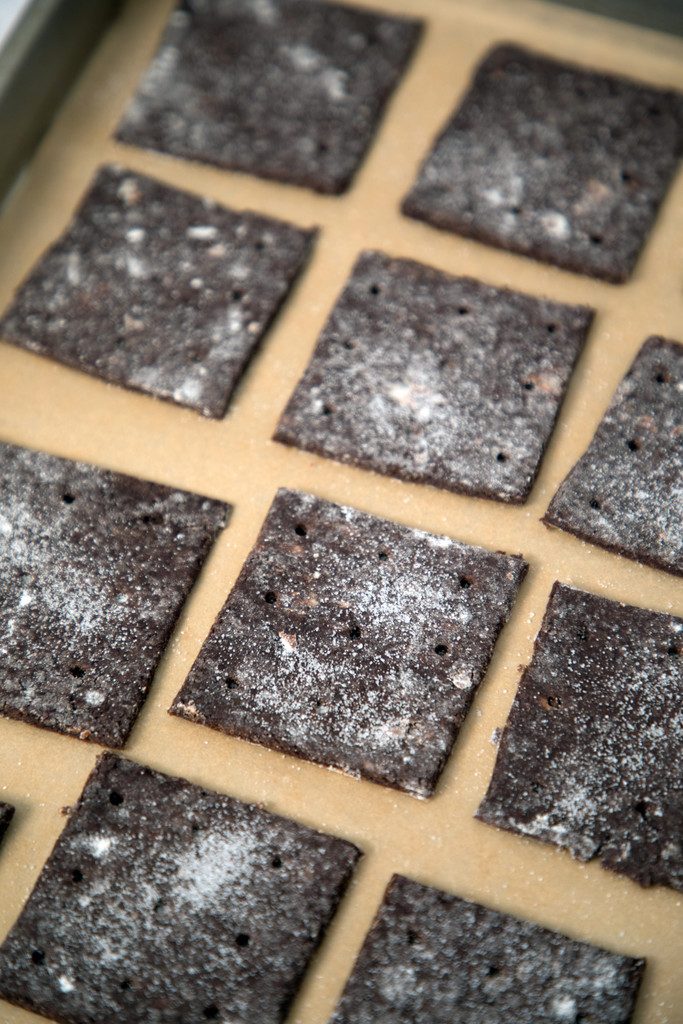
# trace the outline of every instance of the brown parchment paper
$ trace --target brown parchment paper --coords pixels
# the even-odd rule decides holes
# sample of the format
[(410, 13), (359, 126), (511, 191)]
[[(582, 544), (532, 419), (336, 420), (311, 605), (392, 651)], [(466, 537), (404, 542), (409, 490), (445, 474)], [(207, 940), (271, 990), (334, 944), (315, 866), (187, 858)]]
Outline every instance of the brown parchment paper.
[[(581, 865), (564, 852), (480, 824), (471, 817), (488, 784), (495, 756), (491, 733), (505, 722), (522, 666), (528, 660), (553, 580), (661, 611), (683, 614), (683, 588), (678, 580), (547, 529), (539, 521), (555, 488), (589, 441), (615, 387), (648, 333), (683, 338), (683, 175), (678, 175), (633, 280), (623, 287), (599, 283), (449, 235), (399, 216), (399, 203), (430, 143), (465, 87), (473, 67), (490, 44), (510, 39), (571, 60), (683, 88), (683, 41), (526, 0), (373, 0), (374, 8), (419, 15), (427, 21), (426, 34), (351, 191), (331, 198), (138, 150), (112, 142), (111, 133), (153, 51), (170, 5), (169, 0), (132, 0), (96, 51), (0, 217), (0, 306), (42, 251), (62, 230), (99, 162), (113, 160), (238, 208), (250, 208), (322, 229), (315, 256), (247, 374), (227, 419), (218, 422), (101, 382), (0, 342), (0, 438), (226, 499), (235, 511), (189, 601), (125, 752), (132, 758), (357, 842), (366, 854), (290, 1014), (290, 1024), (324, 1024), (333, 1009), (390, 875), (396, 871), (588, 941), (649, 960), (635, 1020), (638, 1024), (683, 1023), (683, 897), (662, 888), (646, 890), (593, 864)], [(425, 802), (331, 772), (171, 717), (166, 712), (244, 561), (278, 485), (296, 487), (422, 528), (525, 556), (532, 567), (435, 797)], [(397, 482), (277, 445), (270, 440), (275, 423), (310, 354), (321, 326), (360, 249), (371, 246), (489, 282), (596, 307), (599, 312), (530, 500), (520, 508)], [(75, 801), (98, 753), (98, 747), (0, 718), (0, 795), (18, 808), (0, 853), (0, 938), (17, 915), (65, 822), (59, 808)], [(23, 1024), (44, 1019), (0, 1002), (1, 1024)]]

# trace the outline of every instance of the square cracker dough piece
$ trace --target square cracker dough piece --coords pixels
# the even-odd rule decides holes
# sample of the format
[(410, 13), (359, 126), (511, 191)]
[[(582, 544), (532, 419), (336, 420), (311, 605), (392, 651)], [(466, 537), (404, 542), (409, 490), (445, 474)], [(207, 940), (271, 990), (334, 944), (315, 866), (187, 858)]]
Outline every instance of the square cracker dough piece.
[(435, 143), (402, 207), (404, 213), (438, 227), (573, 271), (614, 282), (624, 282), (632, 272), (673, 175), (683, 148), (683, 94), (556, 61), (507, 44), (490, 52), (477, 70), (469, 91)]
[(97, 764), (24, 909), (0, 951), (0, 994), (19, 1005), (69, 1024), (85, 1024), (105, 1020), (125, 1024), (153, 1021), (157, 1024), (203, 1024), (207, 1020), (273, 1024), (283, 1021), (306, 967), (342, 895), (360, 853), (354, 846), (262, 810), (106, 753)]
[(240, 737), (424, 797), (431, 795), (492, 654), (499, 633), (507, 619), (527, 567), (522, 559), (471, 547), (296, 492), (281, 490), (277, 495), (256, 544), (176, 700), (172, 713)]
[(41, 453), (0, 444), (0, 577), (4, 583), (0, 608), (0, 714), (111, 746), (122, 746), (130, 732), (184, 602), (220, 529), (224, 526), (230, 508), (221, 502)]
[(223, 416), (244, 371), (308, 257), (316, 233), (249, 212), (234, 212), (206, 199), (170, 187), (116, 166), (101, 168), (66, 231), (41, 258), (19, 288), (0, 324), (0, 336), (20, 347), (57, 360), (109, 382), (168, 400), (217, 419)]
[(603, 866), (625, 875), (644, 886), (662, 884), (683, 892), (683, 643), (683, 619), (626, 605), (555, 583), (531, 661), (523, 675), (502, 739), (491, 783), (476, 816), (487, 823), (566, 848), (581, 861), (599, 857)]
[(619, 387), (587, 450), (560, 486), (542, 520), (548, 525), (559, 528), (622, 555), (678, 575), (683, 573), (683, 345), (659, 337), (651, 337), (646, 341)]
[(454, 1024), (457, 1020), (471, 1024), (507, 1024), (512, 1021), (527, 1024), (571, 1024), (580, 1020), (612, 1024), (629, 1024), (645, 962), (576, 941), (558, 933), (396, 875), (391, 880), (372, 927), (364, 943), (331, 1024)]
[(378, 472), (466, 494), (522, 503), (530, 492), (559, 411), (570, 375), (594, 317), (590, 308), (562, 304), (487, 285), (469, 278), (457, 278), (410, 260), (393, 259), (379, 252), (362, 253), (324, 328), (305, 374), (291, 397), (275, 433), (276, 440)]
[(387, 101), (401, 77), (420, 35), (421, 21), (381, 14), (317, 0), (188, 0), (171, 17), (156, 55), (116, 133), (124, 142), (329, 193), (345, 191), (374, 136)]

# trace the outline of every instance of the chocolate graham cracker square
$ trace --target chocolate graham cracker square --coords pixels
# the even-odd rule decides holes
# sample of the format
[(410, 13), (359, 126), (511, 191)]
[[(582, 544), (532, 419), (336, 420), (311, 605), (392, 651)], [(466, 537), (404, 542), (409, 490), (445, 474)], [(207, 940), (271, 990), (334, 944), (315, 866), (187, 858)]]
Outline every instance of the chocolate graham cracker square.
[(363, 252), (325, 327), (307, 369), (286, 408), (275, 433), (276, 440), (378, 472), (463, 493), (513, 502), (524, 502), (532, 487), (573, 367), (589, 330), (594, 312), (586, 307), (565, 305), (490, 286), (468, 278), (456, 278), (412, 261), (394, 259), (377, 252)]
[(485, 1024), (629, 1024), (645, 961), (616, 954), (396, 875), (391, 880), (372, 927), (367, 936), (331, 1024)]
[(435, 226), (573, 271), (620, 283), (631, 275), (683, 151), (683, 94), (550, 59), (509, 44), (492, 49), (477, 69), (469, 91), (435, 143), (402, 207), (404, 213)]
[(282, 1022), (308, 963), (346, 887), (360, 852), (354, 846), (262, 810), (106, 753), (99, 760), (20, 916), (0, 950), (0, 994), (10, 1001), (68, 1024), (89, 1024), (105, 1020), (125, 1024), (203, 1024), (207, 1020), (267, 1024)]
[(14, 807), (4, 802), (0, 802), (0, 842), (3, 838), (14, 814)]
[(214, 539), (225, 523), (229, 508), (221, 502), (29, 450), (0, 444), (0, 576), (3, 582), (0, 598), (0, 714), (111, 746), (122, 746), (132, 727), (179, 614)]
[(651, 337), (646, 341), (619, 387), (589, 447), (558, 489), (543, 519), (547, 525), (556, 527), (622, 555), (678, 575), (683, 575), (683, 404), (681, 400), (683, 385), (683, 345), (658, 337)]
[(494, 773), (486, 796), (476, 815), (484, 822), (564, 847), (581, 861), (599, 857), (604, 867), (626, 875), (644, 886), (663, 884), (683, 892), (683, 619), (625, 605), (555, 583), (531, 661), (522, 678), (502, 739)]
[(124, 142), (329, 193), (339, 193), (347, 188), (373, 138), (384, 109), (407, 64), (420, 35), (421, 21), (313, 0), (184, 0), (171, 16), (156, 55), (118, 129), (118, 138)]
[(432, 794), (527, 569), (521, 558), (484, 551), (293, 491), (279, 490), (255, 546), (171, 710), (175, 714), (291, 754), (424, 797)]
[(236, 212), (112, 165), (100, 170), (65, 233), (35, 265), (0, 322), (0, 336), (21, 347), (55, 359), (107, 381), (162, 398), (215, 418), (222, 417), (247, 365), (309, 255), (315, 233), (249, 212)]

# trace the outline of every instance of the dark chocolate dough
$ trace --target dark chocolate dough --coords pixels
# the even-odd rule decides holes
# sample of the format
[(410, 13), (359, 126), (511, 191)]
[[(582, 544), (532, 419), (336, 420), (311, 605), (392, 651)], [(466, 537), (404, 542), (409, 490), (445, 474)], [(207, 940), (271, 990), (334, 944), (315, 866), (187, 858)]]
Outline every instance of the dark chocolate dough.
[(363, 946), (331, 1024), (503, 1024), (629, 1024), (645, 961), (613, 953), (399, 876), (394, 876)]
[(567, 848), (575, 858), (586, 861), (598, 856), (605, 867), (623, 874), (644, 886), (663, 884), (683, 892), (683, 619), (625, 605), (555, 583), (531, 662), (523, 675), (501, 742), (491, 784), (476, 815), (484, 822)]
[(588, 449), (571, 471), (556, 493), (543, 519), (547, 525), (556, 527), (622, 555), (678, 575), (683, 573), (683, 345), (653, 336), (645, 342), (628, 373), (620, 385)]
[(236, 212), (116, 166), (100, 170), (66, 231), (32, 269), (0, 323), (0, 336), (22, 348), (50, 357), (102, 379), (167, 400), (215, 418), (222, 418), (244, 371), (310, 253), (315, 233), (249, 212)]
[(629, 1024), (645, 961), (576, 941), (558, 933), (398, 876), (394, 873), (367, 939), (362, 947), (331, 1024), (519, 1024)]
[(404, 213), (433, 225), (573, 271), (614, 282), (623, 282), (632, 272), (676, 168), (683, 148), (683, 94), (552, 60), (509, 44), (491, 50), (479, 67), (467, 94), (435, 143), (402, 207)]
[(172, 13), (157, 53), (119, 127), (118, 138), (124, 142), (329, 193), (340, 193), (348, 186), (374, 136), (385, 107), (410, 58), (422, 30), (420, 21), (314, 0), (186, 0)]
[(230, 508), (221, 502), (29, 450), (0, 443), (0, 714), (111, 746), (122, 746), (131, 730), (183, 604), (220, 529), (224, 526)]
[(527, 569), (521, 558), (484, 551), (296, 492), (281, 490), (277, 495), (256, 544), (176, 700), (171, 712), (231, 734), (424, 797), (432, 794)]
[(568, 380), (591, 324), (593, 311), (585, 307), (565, 305), (482, 284), (469, 278), (456, 278), (412, 261), (393, 259), (375, 251), (362, 254), (320, 337), (309, 366), (286, 407), (274, 437), (278, 441), (390, 475), (472, 495), (520, 503), (528, 496), (556, 419)]
[(12, 818), (14, 814), (14, 807), (4, 802), (0, 802), (0, 842), (5, 834)]
[(354, 846), (263, 810), (105, 753), (95, 768), (26, 905), (0, 951), (0, 994), (10, 1001), (66, 1024), (205, 1024), (206, 1020), (267, 1024), (282, 1022), (308, 963), (344, 891), (360, 852)]

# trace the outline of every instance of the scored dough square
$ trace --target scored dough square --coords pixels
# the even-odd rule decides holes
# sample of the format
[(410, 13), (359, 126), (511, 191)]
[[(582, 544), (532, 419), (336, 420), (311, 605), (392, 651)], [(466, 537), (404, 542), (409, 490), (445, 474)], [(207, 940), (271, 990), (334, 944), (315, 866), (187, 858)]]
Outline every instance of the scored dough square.
[(386, 104), (404, 70), (419, 38), (421, 21), (365, 11), (341, 4), (304, 0), (187, 0), (171, 16), (157, 53), (119, 127), (118, 138), (127, 143), (330, 193), (346, 190), (372, 140)]
[(379, 472), (471, 495), (521, 503), (528, 496), (563, 399), (569, 376), (589, 330), (594, 312), (586, 307), (565, 305), (490, 286), (468, 278), (456, 278), (410, 260), (394, 259), (377, 252), (363, 252), (321, 335), (306, 372), (289, 401), (275, 433), (275, 440)]
[(69, 1024), (87, 1024), (104, 1020), (121, 1024), (193, 1024), (208, 1020), (266, 1024), (281, 1022), (349, 880), (360, 852), (354, 846), (262, 810), (106, 753), (100, 757), (19, 918), (0, 949), (0, 995), (14, 1003)]
[(679, 575), (683, 575), (683, 360), (683, 345), (658, 337), (651, 337), (646, 341), (616, 392), (588, 449), (561, 484), (542, 520), (548, 525), (559, 528), (622, 555)]
[(279, 490), (255, 546), (175, 702), (172, 713), (234, 735), (424, 797), (432, 794), (527, 569), (523, 559), (468, 546), (292, 491)]
[(478, 68), (467, 95), (435, 143), (402, 207), (404, 213), (435, 226), (570, 270), (619, 283), (630, 277), (683, 150), (683, 95), (557, 61), (508, 45), (493, 49)]
[(372, 927), (367, 936), (331, 1024), (509, 1024), (590, 1024), (629, 1024), (645, 961), (610, 952), (396, 875), (391, 880)]
[(0, 323), (0, 337), (28, 350), (50, 357), (105, 380), (168, 400), (217, 419), (223, 416), (245, 368), (291, 288), (309, 254), (315, 233), (249, 212), (236, 212), (115, 166), (100, 170), (66, 231), (32, 269)]
[(524, 672), (502, 739), (491, 783), (476, 816), (487, 823), (564, 847), (581, 861), (599, 857), (604, 867), (626, 875), (644, 886), (662, 884), (683, 891), (683, 619), (625, 605), (555, 583), (529, 667)]
[(0, 714), (111, 746), (122, 746), (132, 727), (185, 600), (220, 529), (224, 526), (230, 507), (221, 502), (29, 450), (0, 444), (0, 576), (4, 584), (0, 604)]

